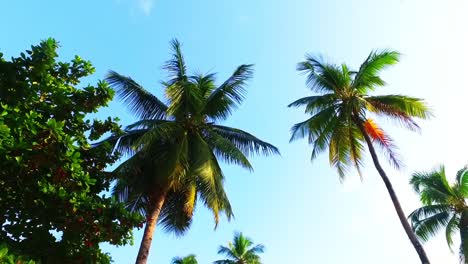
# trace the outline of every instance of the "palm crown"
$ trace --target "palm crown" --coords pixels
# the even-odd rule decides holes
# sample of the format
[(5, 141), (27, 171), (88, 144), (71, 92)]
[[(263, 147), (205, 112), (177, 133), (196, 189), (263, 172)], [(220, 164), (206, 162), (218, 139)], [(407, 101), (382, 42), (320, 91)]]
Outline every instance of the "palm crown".
[(421, 99), (400, 95), (368, 95), (378, 87), (386, 85), (378, 74), (385, 68), (398, 62), (399, 56), (397, 52), (384, 50), (379, 52), (371, 52), (358, 71), (351, 71), (346, 64), (337, 65), (324, 63), (319, 59), (307, 55), (306, 60), (298, 64), (298, 70), (307, 74), (307, 85), (310, 89), (318, 94), (297, 100), (288, 106), (305, 106), (305, 112), (312, 117), (292, 127), (291, 141), (299, 138), (308, 137), (309, 143), (313, 145), (311, 160), (328, 148), (330, 164), (336, 168), (342, 180), (345, 176), (348, 168), (352, 165), (356, 168), (360, 176), (365, 144), (370, 152), (374, 164), (387, 189), (400, 221), (413, 246), (424, 264), (430, 264), (427, 255), (408, 222), (390, 180), (380, 164), (374, 145), (379, 145), (386, 154), (391, 164), (398, 168), (400, 164), (392, 139), (369, 117), (370, 113), (396, 120), (406, 127), (412, 130), (420, 129), (413, 118), (426, 118), (431, 115), (428, 108)]
[(299, 99), (288, 106), (293, 107), (305, 106), (305, 112), (311, 115), (310, 119), (292, 126), (292, 140), (308, 136), (309, 143), (313, 145), (311, 159), (315, 158), (318, 154), (328, 148), (330, 163), (338, 170), (340, 177), (344, 177), (348, 167), (352, 164), (356, 167), (359, 173), (362, 163), (365, 139), (364, 134), (368, 135), (376, 143), (383, 148), (392, 164), (398, 167), (400, 162), (394, 150), (394, 146), (390, 137), (369, 117), (369, 112), (377, 115), (395, 119), (410, 130), (415, 130), (419, 128), (413, 117), (426, 118), (430, 115), (427, 107), (421, 99), (400, 95), (389, 95), (375, 96), (367, 94), (386, 84), (378, 74), (385, 68), (398, 62), (399, 53), (392, 51), (382, 51), (380, 52), (372, 52), (361, 66), (358, 71), (351, 71), (346, 64), (337, 65), (324, 63), (318, 58), (307, 55), (306, 61), (299, 63), (297, 69), (307, 74), (307, 85), (314, 92), (320, 94)]
[(198, 264), (197, 260), (195, 255), (189, 255), (183, 258), (177, 257), (172, 260), (172, 264)]
[(252, 241), (241, 233), (237, 233), (234, 237), (234, 241), (229, 243), (228, 247), (220, 246), (218, 253), (224, 255), (229, 259), (215, 261), (214, 264), (261, 264), (259, 254), (264, 252), (264, 246), (260, 244), (254, 246)]
[(132, 156), (116, 169), (117, 181), (112, 192), (122, 201), (126, 202), (129, 209), (138, 211), (147, 216), (147, 223), (143, 240), (136, 263), (146, 263), (153, 231), (157, 220), (166, 230), (181, 234), (189, 228), (197, 200), (201, 200), (213, 213), (217, 226), (220, 212), (225, 214), (229, 220), (232, 216), (232, 208), (223, 187), (224, 176), (218, 160), (239, 165), (247, 169), (252, 170), (248, 157), (253, 154), (280, 154), (277, 148), (240, 129), (220, 125), (244, 99), (246, 82), (252, 77), (252, 65), (240, 65), (230, 77), (218, 87), (215, 82), (215, 74), (201, 75), (189, 75), (182, 54), (179, 42), (175, 39), (172, 43), (173, 56), (163, 67), (169, 74), (169, 81), (163, 82), (167, 102), (163, 102), (129, 77), (123, 76), (115, 72), (110, 72), (106, 79), (116, 90), (118, 96), (140, 120), (127, 127), (124, 134), (113, 136), (106, 141), (116, 145), (116, 150)]
[(463, 263), (468, 263), (468, 223), (468, 208), (465, 199), (468, 198), (468, 168), (466, 167), (457, 172), (455, 183), (450, 185), (447, 180), (444, 167), (430, 172), (420, 172), (414, 173), (410, 182), (414, 189), (420, 196), (423, 206), (410, 214), (409, 218), (412, 222), (412, 226), (417, 236), (424, 241), (435, 235), (441, 228), (445, 228), (446, 240), (451, 250), (454, 243), (453, 236), (458, 230), (461, 240), (460, 251), (460, 257)]

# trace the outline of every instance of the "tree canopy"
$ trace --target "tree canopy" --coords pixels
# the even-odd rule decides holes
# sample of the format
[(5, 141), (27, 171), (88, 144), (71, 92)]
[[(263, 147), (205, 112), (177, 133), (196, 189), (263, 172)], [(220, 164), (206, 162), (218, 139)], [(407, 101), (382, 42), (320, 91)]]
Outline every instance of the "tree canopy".
[(460, 241), (459, 252), (461, 263), (468, 263), (468, 207), (466, 203), (468, 196), (468, 168), (464, 167), (456, 173), (455, 183), (450, 184), (445, 173), (445, 166), (439, 168), (428, 172), (417, 172), (413, 174), (410, 183), (419, 195), (423, 206), (412, 212), (409, 217), (416, 235), (423, 241), (427, 241), (438, 233), (441, 229), (445, 229), (445, 235), (448, 245), (452, 251), (454, 241), (453, 236), (458, 232)]
[(132, 241), (132, 228), (143, 221), (140, 216), (128, 212), (120, 202), (102, 194), (110, 188), (111, 175), (104, 169), (119, 158), (119, 153), (112, 153), (112, 145), (106, 144), (92, 149), (90, 143), (108, 132), (118, 133), (120, 129), (113, 119), (89, 121), (86, 117), (107, 104), (112, 98), (114, 93), (105, 82), (100, 81), (95, 85), (79, 86), (80, 80), (94, 72), (91, 63), (76, 56), (69, 62), (62, 62), (57, 60), (58, 43), (52, 39), (48, 39), (15, 57), (7, 61), (0, 52), (0, 240), (6, 243), (11, 252), (17, 253), (45, 263), (108, 263), (110, 257), (99, 249), (99, 242), (108, 242), (115, 245), (122, 245)]
[(118, 96), (140, 120), (128, 126), (123, 135), (111, 136), (106, 142), (115, 144), (118, 151), (130, 154), (130, 158), (123, 163), (115, 170), (118, 180), (113, 190), (115, 195), (125, 202), (130, 210), (137, 211), (148, 217), (137, 263), (145, 263), (151, 243), (152, 234), (158, 221), (167, 230), (181, 235), (190, 227), (197, 201), (201, 201), (214, 215), (215, 224), (217, 226), (221, 212), (225, 214), (229, 220), (233, 215), (231, 206), (224, 188), (224, 174), (220, 165), (222, 161), (240, 166), (249, 170), (253, 169), (248, 157), (257, 154), (271, 155), (279, 154), (279, 150), (274, 146), (241, 129), (221, 125), (242, 102), (245, 98), (247, 81), (253, 76), (253, 65), (240, 65), (222, 84), (216, 84), (215, 74), (198, 74), (192, 75), (188, 72), (179, 41), (175, 40), (171, 42), (172, 56), (163, 67), (169, 74), (167, 81), (163, 82), (166, 98), (160, 99), (131, 78), (112, 71), (108, 75), (106, 79), (116, 90)]
[(228, 246), (219, 246), (218, 254), (226, 255), (227, 258), (222, 260), (218, 260), (213, 263), (215, 264), (261, 264), (261, 259), (259, 255), (264, 252), (264, 247), (262, 244), (254, 245), (253, 241), (250, 238), (246, 237), (241, 233), (235, 233), (233, 242), (229, 242)]

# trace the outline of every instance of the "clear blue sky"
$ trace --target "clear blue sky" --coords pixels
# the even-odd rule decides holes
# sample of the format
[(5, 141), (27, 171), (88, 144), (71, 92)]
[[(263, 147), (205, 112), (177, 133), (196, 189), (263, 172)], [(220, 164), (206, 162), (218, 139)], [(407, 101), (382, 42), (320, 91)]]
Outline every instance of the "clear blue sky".
[[(224, 166), (227, 177), (226, 187), (235, 211), (236, 219), (229, 224), (224, 218), (215, 232), (211, 215), (202, 206), (197, 209), (193, 226), (186, 236), (178, 238), (157, 230), (148, 263), (169, 263), (174, 256), (197, 254), (200, 263), (210, 263), (219, 258), (216, 254), (218, 246), (230, 240), (234, 231), (241, 231), (266, 247), (263, 263), (346, 263), (365, 264), (418, 263), (418, 259), (400, 225), (386, 192), (371, 162), (367, 162), (363, 182), (352, 172), (344, 184), (339, 183), (336, 172), (329, 168), (325, 154), (312, 163), (309, 159), (311, 148), (303, 141), (288, 144), (290, 126), (305, 118), (300, 109), (289, 109), (285, 106), (295, 99), (309, 94), (304, 84), (304, 77), (295, 72), (295, 66), (306, 52), (321, 54), (338, 63), (345, 62), (356, 68), (373, 48), (390, 48), (398, 50), (405, 55), (401, 63), (383, 74), (389, 85), (378, 93), (402, 93), (427, 99), (436, 114), (436, 119), (422, 123), (422, 134), (407, 132), (383, 121), (396, 141), (405, 160), (406, 169), (399, 172), (388, 169), (407, 214), (419, 205), (417, 197), (406, 183), (413, 170), (427, 170), (444, 162), (451, 174), (468, 162), (467, 119), (466, 99), (468, 95), (467, 82), (468, 40), (467, 36), (468, 4), (467, 0), (325, 0), (239, 0), (235, 1), (203, 0), (146, 0), (50, 1), (0, 1), (0, 51), (11, 57), (48, 37), (55, 37), (61, 44), (60, 56), (66, 61), (76, 54), (92, 61), (98, 72), (86, 82), (94, 83), (111, 69), (132, 77), (158, 95), (162, 95), (159, 81), (165, 78), (160, 66), (169, 56), (169, 41), (176, 36), (183, 44), (183, 51), (192, 70), (200, 72), (218, 71), (220, 81), (233, 71), (236, 66), (245, 63), (254, 63), (256, 71), (246, 101), (227, 123), (251, 132), (279, 147), (283, 157), (253, 158), (255, 172), (251, 173), (229, 166)], [(457, 257), (448, 250), (442, 235), (425, 246), (434, 264), (457, 263)], [(118, 247), (104, 246), (117, 263), (134, 263), (142, 232), (135, 232), (135, 246)], [(110, 115), (121, 117), (123, 124), (129, 124), (133, 119), (119, 103), (114, 103), (99, 115), (103, 117)]]

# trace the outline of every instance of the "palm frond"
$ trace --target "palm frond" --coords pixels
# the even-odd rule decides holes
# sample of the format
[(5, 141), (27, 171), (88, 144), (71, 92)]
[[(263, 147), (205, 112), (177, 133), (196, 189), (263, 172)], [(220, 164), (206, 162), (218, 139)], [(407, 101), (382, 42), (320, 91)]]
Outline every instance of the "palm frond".
[(243, 65), (239, 66), (229, 78), (220, 86), (212, 92), (206, 100), (206, 102), (203, 113), (213, 120), (224, 120), (231, 114), (233, 109), (235, 108), (244, 100), (246, 91), (245, 87), (248, 80), (252, 78), (253, 74), (253, 65)]
[(128, 159), (117, 167), (113, 172), (116, 176), (116, 180), (112, 189), (112, 195), (117, 198), (120, 202), (124, 203), (127, 209), (132, 212), (138, 212), (140, 215), (145, 216), (149, 199), (147, 186), (151, 185), (153, 176), (151, 172), (145, 165), (144, 156), (137, 154)]
[(180, 236), (186, 233), (190, 227), (192, 222), (192, 219), (197, 198), (196, 185), (188, 183), (181, 187), (176, 189), (171, 190), (168, 194), (165, 202), (160, 214), (159, 221), (158, 221), (162, 226), (165, 231), (173, 233), (177, 236)]
[(207, 208), (211, 210), (214, 216), (215, 223), (215, 227), (218, 225), (220, 213), (224, 213), (230, 221), (232, 214), (232, 209), (230, 203), (224, 190), (223, 183), (224, 178), (222, 170), (215, 156), (212, 152), (208, 145), (201, 136), (195, 134), (191, 143), (191, 151), (196, 153), (199, 155), (190, 155), (196, 159), (191, 160), (191, 172), (198, 177), (196, 177), (197, 183), (197, 189), (200, 195), (201, 200), (202, 200)]
[(244, 155), (249, 156), (253, 154), (274, 155), (280, 155), (278, 148), (266, 142), (261, 140), (253, 135), (240, 129), (225, 126), (217, 125), (210, 125), (211, 129), (215, 132), (223, 137), (228, 140), (238, 148)]
[(350, 147), (350, 160), (354, 163), (354, 167), (355, 167), (361, 179), (362, 179), (362, 175), (361, 168), (363, 164), (363, 154), (365, 150), (364, 148), (363, 141), (364, 140), (362, 135), (359, 129), (356, 125), (352, 124), (349, 124), (348, 127), (349, 149)]
[(445, 174), (445, 169), (442, 165), (441, 168), (427, 173), (425, 172), (417, 172), (413, 173), (410, 183), (415, 191), (421, 196), (421, 201), (426, 205), (430, 205), (434, 203), (446, 203), (448, 199), (453, 193), (447, 181)]
[(197, 259), (196, 261), (196, 256), (192, 254), (182, 258), (180, 257), (173, 258), (172, 263), (170, 264), (198, 264)]
[(212, 262), (215, 264), (236, 264), (236, 262), (232, 260), (227, 260), (228, 259), (224, 260), (219, 260)]
[(386, 155), (391, 165), (398, 169), (402, 166), (402, 164), (396, 152), (396, 147), (393, 143), (393, 141), (375, 122), (369, 118), (363, 123), (365, 131), (368, 134), (374, 143), (375, 141), (379, 145)]
[(301, 98), (288, 105), (288, 107), (297, 107), (305, 105), (306, 106), (305, 111), (305, 113), (307, 113), (311, 115), (314, 115), (328, 108), (332, 107), (336, 107), (336, 104), (337, 98), (335, 94), (323, 94), (325, 95), (313, 96), (312, 96)]
[(213, 131), (207, 130), (206, 133), (207, 133), (206, 138), (208, 144), (213, 151), (215, 155), (223, 160), (228, 163), (231, 163), (239, 165), (249, 170), (249, 171), (253, 171), (253, 168), (248, 159), (243, 152), (238, 149), (236, 145), (235, 145), (230, 141)]
[(399, 62), (400, 53), (395, 51), (385, 50), (380, 51), (372, 51), (364, 62), (360, 67), (359, 71), (355, 75), (352, 87), (360, 93), (363, 94), (370, 90), (374, 90), (378, 86), (384, 86), (385, 83), (378, 75), (382, 70), (390, 66), (395, 64)]
[(428, 241), (430, 237), (435, 236), (439, 230), (443, 227), (447, 226), (448, 223), (451, 218), (451, 214), (446, 211), (438, 213), (423, 219), (414, 223), (413, 228), (415, 233), (420, 239), (424, 241)]
[[(196, 85), (199, 91), (202, 98), (206, 99), (211, 95), (212, 91), (216, 89), (215, 80), (216, 74), (214, 73), (210, 73), (212, 74), (203, 75), (201, 74), (188, 77), (190, 81)], [(201, 108), (199, 112), (202, 112)]]
[(447, 204), (437, 204), (433, 205), (430, 205), (424, 206), (413, 211), (408, 217), (414, 225), (416, 225), (420, 222), (427, 218), (440, 213), (445, 212), (451, 212), (452, 208)]
[(468, 198), (468, 167), (466, 166), (465, 166), (457, 172), (456, 177), (456, 181), (458, 185), (458, 190), (460, 193), (464, 198)]
[(264, 245), (260, 244), (258, 244), (247, 251), (247, 254), (252, 255), (250, 254), (255, 254), (264, 253), (265, 247)]
[(139, 118), (144, 119), (160, 119), (166, 117), (167, 106), (155, 96), (153, 95), (129, 77), (121, 75), (114, 71), (110, 71), (106, 77), (106, 81), (117, 91), (117, 95), (125, 104), (129, 109), (133, 113)]
[(305, 121), (295, 124), (291, 129), (291, 134), (290, 142), (304, 137), (309, 136), (309, 143), (314, 143), (318, 137), (326, 131), (330, 131), (332, 129), (325, 130), (329, 124), (337, 124), (334, 122), (337, 118), (336, 107), (332, 106), (322, 110), (314, 115), (310, 118)]
[(344, 87), (347, 87), (350, 81), (349, 76), (345, 75), (339, 67), (335, 65), (323, 63), (321, 58), (318, 58), (308, 54), (306, 56), (306, 61), (300, 62), (297, 66), (297, 70), (306, 74), (307, 76), (306, 84), (312, 91), (321, 92), (337, 92), (342, 91)]
[(368, 110), (380, 115), (389, 117), (398, 121), (403, 125), (409, 129), (414, 130), (419, 130), (419, 127), (413, 118), (415, 117), (423, 119), (427, 119), (432, 117), (432, 112), (426, 104), (422, 99), (400, 95), (386, 95), (382, 96), (371, 96), (365, 97), (365, 101), (371, 106), (368, 106)]
[(448, 245), (451, 252), (453, 252), (452, 245), (453, 247), (453, 239), (452, 237), (455, 232), (459, 229), (459, 225), (460, 219), (458, 215), (456, 214), (454, 214), (448, 223), (446, 229), (446, 240)]
[[(180, 126), (177, 122), (165, 121), (167, 122), (154, 122), (151, 126), (151, 128), (146, 129), (144, 133), (133, 142), (133, 148), (139, 151), (143, 152), (147, 151), (153, 147), (158, 145), (165, 144), (174, 140), (175, 136), (182, 134), (181, 132), (182, 128)], [(138, 126), (141, 124), (133, 124), (133, 126)], [(129, 133), (134, 132), (131, 129)], [(140, 132), (140, 129), (135, 130)]]
[(138, 121), (137, 121), (132, 124), (127, 126), (125, 129), (125, 131), (129, 132), (140, 129), (143, 130), (149, 130), (151, 129), (167, 123), (171, 123), (173, 121), (161, 119), (143, 119)]
[(169, 84), (171, 85), (178, 82), (183, 82), (187, 81), (187, 70), (184, 58), (182, 54), (181, 47), (181, 43), (177, 39), (173, 39), (170, 44), (171, 45), (171, 49), (173, 53), (171, 59), (166, 62), (162, 69), (168, 70), (170, 80)]
[(189, 119), (197, 114), (203, 102), (203, 99), (198, 88), (199, 88), (196, 84), (189, 82), (176, 82), (175, 84), (167, 85), (165, 90), (167, 98), (169, 98), (170, 103), (167, 110), (167, 113), (172, 116), (179, 120), (184, 120)]
[(347, 126), (345, 122), (338, 122), (333, 131), (330, 138), (329, 145), (329, 160), (331, 165), (337, 169), (341, 181), (344, 179), (349, 168), (351, 157), (350, 143), (349, 133)]
[(234, 258), (239, 257), (235, 254), (236, 252), (230, 247), (220, 246), (218, 249), (217, 254), (222, 254), (226, 256), (232, 258)]

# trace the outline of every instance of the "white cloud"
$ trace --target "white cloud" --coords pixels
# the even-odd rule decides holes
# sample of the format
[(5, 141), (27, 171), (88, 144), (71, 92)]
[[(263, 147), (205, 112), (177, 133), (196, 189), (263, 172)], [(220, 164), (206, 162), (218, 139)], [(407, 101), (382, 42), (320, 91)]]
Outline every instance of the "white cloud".
[(137, 0), (138, 2), (138, 6), (141, 11), (146, 15), (150, 15), (154, 6), (154, 0)]

